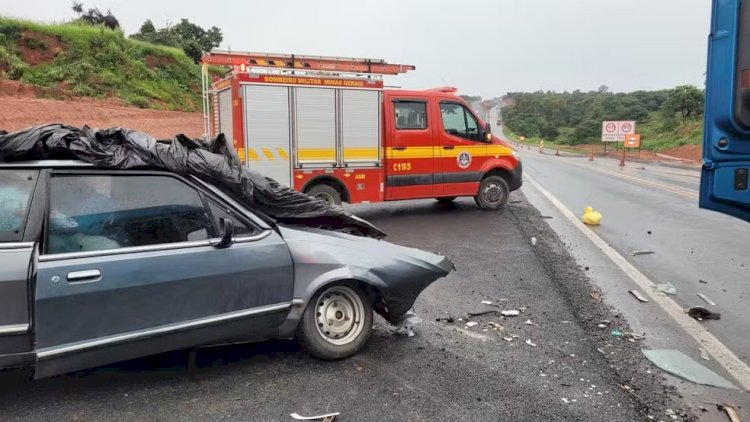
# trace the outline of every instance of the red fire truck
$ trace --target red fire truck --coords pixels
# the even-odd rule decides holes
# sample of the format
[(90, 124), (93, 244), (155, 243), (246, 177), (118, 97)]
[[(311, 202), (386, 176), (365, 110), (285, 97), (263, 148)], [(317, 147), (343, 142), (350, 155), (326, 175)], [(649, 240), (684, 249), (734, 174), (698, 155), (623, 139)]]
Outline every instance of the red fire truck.
[[(384, 60), (214, 51), (203, 57), (204, 121), (207, 137), (222, 133), (231, 139), (242, 162), (261, 173), (293, 188), (333, 203), (362, 203), (421, 198), (435, 198), (442, 202), (449, 202), (460, 196), (473, 196), (483, 209), (498, 209), (506, 204), (510, 191), (520, 188), (522, 168), (518, 155), (508, 143), (491, 134), (490, 124), (481, 120), (464, 100), (457, 96), (455, 88), (440, 88), (428, 90), (384, 89), (382, 76), (403, 73), (416, 68), (409, 65), (387, 64)], [(223, 79), (209, 81), (206, 65), (228, 65), (231, 69)]]

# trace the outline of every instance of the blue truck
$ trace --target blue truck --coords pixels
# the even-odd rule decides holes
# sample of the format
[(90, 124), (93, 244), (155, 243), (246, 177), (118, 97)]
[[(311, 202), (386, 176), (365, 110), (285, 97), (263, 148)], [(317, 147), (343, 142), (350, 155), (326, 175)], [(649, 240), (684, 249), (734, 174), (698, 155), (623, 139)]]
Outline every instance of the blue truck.
[(750, 2), (738, 0), (713, 0), (711, 30), (709, 37), (706, 82), (705, 120), (703, 150), (704, 163), (702, 168), (700, 194), (700, 207), (731, 215), (750, 222), (750, 191), (748, 186), (750, 167)]

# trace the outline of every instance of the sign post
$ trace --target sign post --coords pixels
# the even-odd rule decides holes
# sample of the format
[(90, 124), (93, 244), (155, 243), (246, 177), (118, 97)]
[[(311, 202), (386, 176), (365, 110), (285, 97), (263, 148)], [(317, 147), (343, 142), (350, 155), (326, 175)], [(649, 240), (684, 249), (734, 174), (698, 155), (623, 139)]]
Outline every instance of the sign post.
[(624, 142), (626, 134), (634, 133), (635, 129), (635, 121), (603, 121), (602, 124), (601, 140), (604, 144), (605, 152), (606, 150), (606, 146), (608, 142), (616, 142), (614, 143)]

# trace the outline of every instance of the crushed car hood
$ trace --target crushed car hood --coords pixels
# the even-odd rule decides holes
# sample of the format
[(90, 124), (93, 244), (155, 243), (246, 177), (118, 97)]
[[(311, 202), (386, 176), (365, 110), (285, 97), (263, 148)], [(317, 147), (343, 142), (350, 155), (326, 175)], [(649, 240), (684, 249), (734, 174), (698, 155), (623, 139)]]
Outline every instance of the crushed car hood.
[(434, 281), (449, 274), (454, 268), (454, 263), (442, 255), (397, 245), (381, 240), (310, 228), (279, 225), (278, 229), (290, 248), (295, 267), (295, 298), (308, 298), (323, 285), (332, 282), (350, 280), (362, 282), (373, 288), (381, 303), (376, 303), (376, 310), (391, 323), (397, 323), (412, 306), (419, 294)]

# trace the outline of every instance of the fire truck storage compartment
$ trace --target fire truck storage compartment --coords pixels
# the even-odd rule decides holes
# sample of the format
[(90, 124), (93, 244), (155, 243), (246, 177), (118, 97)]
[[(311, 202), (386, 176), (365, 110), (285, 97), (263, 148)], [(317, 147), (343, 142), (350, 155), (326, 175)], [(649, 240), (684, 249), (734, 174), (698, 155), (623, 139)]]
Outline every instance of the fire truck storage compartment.
[(380, 91), (369, 90), (340, 89), (341, 111), (341, 128), (343, 159), (344, 164), (349, 166), (376, 165), (380, 162), (380, 107)]
[(309, 88), (296, 87), (295, 92), (296, 123), (295, 127), (297, 151), (297, 163), (304, 167), (313, 167), (312, 165), (332, 166), (337, 163), (336, 137), (336, 93), (334, 89), (326, 88)]
[(251, 167), (265, 176), (270, 177), (287, 186), (292, 186), (290, 113), (289, 87), (281, 86), (243, 85), (245, 136), (245, 148), (248, 155), (248, 162)]
[(231, 143), (234, 142), (232, 120), (232, 98), (231, 89), (228, 88), (219, 92), (218, 93), (218, 106), (219, 112), (218, 129), (219, 133), (223, 133), (226, 139)]

